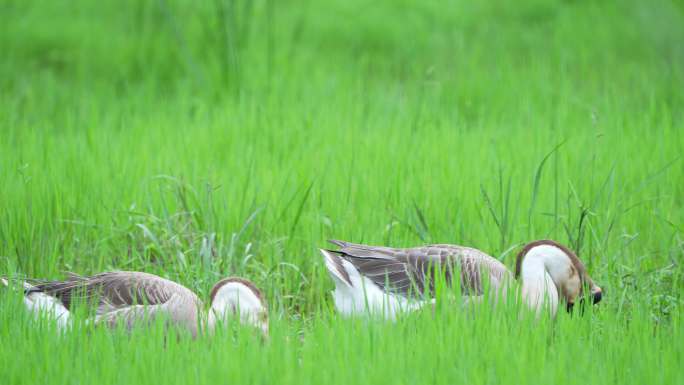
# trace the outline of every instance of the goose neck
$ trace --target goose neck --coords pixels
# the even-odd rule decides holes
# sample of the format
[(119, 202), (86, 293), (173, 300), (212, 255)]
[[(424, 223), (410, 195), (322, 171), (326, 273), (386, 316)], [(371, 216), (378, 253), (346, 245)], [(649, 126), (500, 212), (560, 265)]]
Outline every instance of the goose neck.
[(548, 268), (549, 260), (544, 254), (530, 252), (522, 262), (521, 276), (522, 284), (522, 293), (523, 301), (533, 310), (539, 315), (547, 306), (552, 315), (556, 314), (559, 299), (558, 288)]

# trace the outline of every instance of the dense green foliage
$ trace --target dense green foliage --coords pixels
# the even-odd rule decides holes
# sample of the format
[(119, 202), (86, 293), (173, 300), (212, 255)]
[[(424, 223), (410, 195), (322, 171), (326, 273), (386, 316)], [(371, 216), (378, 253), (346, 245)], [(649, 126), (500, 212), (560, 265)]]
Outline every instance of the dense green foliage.
[[(684, 280), (684, 6), (666, 1), (635, 2), (534, 0), (510, 2), (402, 1), (189, 1), (185, 0), (57, 1), (2, 0), (0, 12), (0, 274), (57, 278), (66, 270), (86, 274), (108, 269), (143, 270), (177, 280), (204, 295), (221, 276), (248, 276), (266, 291), (270, 303), (273, 335), (267, 344), (226, 332), (212, 340), (167, 340), (159, 333), (122, 334), (80, 329), (64, 336), (29, 323), (16, 298), (0, 291), (0, 343), (5, 347), (0, 354), (0, 382), (203, 383), (520, 383), (673, 383), (680, 380), (684, 341), (680, 318)], [(560, 316), (556, 322), (520, 322), (515, 311), (413, 315), (395, 324), (342, 321), (335, 316), (328, 292), (332, 287), (317, 249), (329, 238), (398, 246), (451, 242), (477, 247), (512, 265), (517, 247), (529, 240), (552, 237), (576, 249), (605, 293), (604, 302), (583, 317)]]

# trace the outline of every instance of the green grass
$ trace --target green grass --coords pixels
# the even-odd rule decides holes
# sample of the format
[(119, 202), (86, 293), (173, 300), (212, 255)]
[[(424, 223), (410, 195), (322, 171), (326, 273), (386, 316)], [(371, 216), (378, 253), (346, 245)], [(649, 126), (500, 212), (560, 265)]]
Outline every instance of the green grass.
[[(0, 343), (0, 382), (203, 383), (584, 383), (681, 383), (684, 228), (684, 6), (672, 2), (550, 1), (488, 2), (328, 1), (216, 1), (203, 4), (183, 0), (74, 2), (5, 0), (0, 5), (0, 242), (0, 274), (57, 278), (66, 270), (86, 274), (108, 269), (135, 269), (156, 273), (183, 283), (204, 295), (220, 277), (238, 274), (251, 278), (266, 291), (271, 307), (272, 341), (262, 345), (247, 331), (226, 332), (211, 340), (165, 339), (160, 331), (130, 336), (82, 327), (64, 336), (26, 321), (16, 297), (0, 292)], [(317, 250), (328, 238), (400, 246), (450, 242), (477, 247), (512, 265), (517, 245), (538, 238), (554, 238), (578, 250), (595, 281), (605, 289), (604, 301), (585, 317), (560, 316), (556, 322), (519, 320), (516, 311), (411, 315), (396, 323), (341, 321), (332, 312), (331, 285)]]

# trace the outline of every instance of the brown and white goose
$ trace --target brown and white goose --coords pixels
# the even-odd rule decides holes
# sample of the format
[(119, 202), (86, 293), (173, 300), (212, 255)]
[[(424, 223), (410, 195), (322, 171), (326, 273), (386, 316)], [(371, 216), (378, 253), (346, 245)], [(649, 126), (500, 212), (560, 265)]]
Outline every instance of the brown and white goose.
[[(205, 310), (202, 302), (196, 294), (184, 286), (172, 281), (149, 273), (126, 271), (112, 271), (89, 276), (70, 275), (66, 280), (42, 282), (32, 285), (24, 281), (24, 302), (29, 311), (35, 314), (46, 313), (57, 319), (59, 327), (67, 327), (71, 316), (70, 311), (73, 303), (81, 300), (97, 306), (95, 316), (88, 321), (112, 327), (121, 323), (128, 328), (154, 321), (157, 317), (164, 317), (168, 325), (184, 329), (196, 337), (200, 329), (204, 324), (211, 333), (218, 323), (230, 316), (238, 316), (241, 323), (255, 326), (261, 330), (264, 335), (268, 335), (268, 312), (266, 302), (260, 290), (251, 282), (245, 279), (236, 277), (226, 278), (215, 284), (210, 294), (211, 305), (209, 311)], [(7, 281), (3, 279), (3, 284), (8, 285)]]
[(482, 299), (487, 280), (495, 299), (509, 287), (514, 278), (520, 278), (522, 301), (539, 314), (546, 305), (554, 317), (560, 300), (570, 309), (578, 298), (582, 297), (584, 285), (589, 287), (594, 304), (601, 300), (601, 290), (588, 275), (585, 267), (573, 252), (556, 242), (548, 240), (535, 241), (525, 245), (517, 257), (514, 275), (498, 260), (477, 249), (461, 246), (441, 244), (410, 248), (395, 248), (357, 244), (335, 240), (330, 240), (341, 249), (335, 250), (321, 249), (328, 270), (335, 283), (333, 297), (336, 309), (343, 315), (378, 313), (393, 320), (398, 312), (417, 309), (428, 303), (434, 303), (436, 272), (442, 272), (445, 282), (452, 284), (452, 271), (461, 271), (458, 280), (462, 294), (469, 299)]

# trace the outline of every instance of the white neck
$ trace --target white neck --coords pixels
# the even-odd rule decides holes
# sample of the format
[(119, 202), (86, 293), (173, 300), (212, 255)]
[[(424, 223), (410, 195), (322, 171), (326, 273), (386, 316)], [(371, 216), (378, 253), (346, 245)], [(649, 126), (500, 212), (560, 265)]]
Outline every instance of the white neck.
[(208, 316), (208, 327), (210, 331), (214, 330), (218, 322), (225, 322), (232, 316), (238, 315), (241, 323), (251, 325), (258, 327), (266, 334), (268, 333), (268, 324), (267, 311), (259, 298), (254, 292), (243, 284), (236, 282), (229, 282), (220, 287), (214, 297)]
[(551, 245), (541, 245), (533, 248), (524, 256), (521, 268), (522, 290), (523, 301), (539, 315), (546, 305), (553, 317), (556, 314), (559, 301), (559, 289), (561, 281), (570, 269), (572, 263), (568, 256), (560, 249)]

